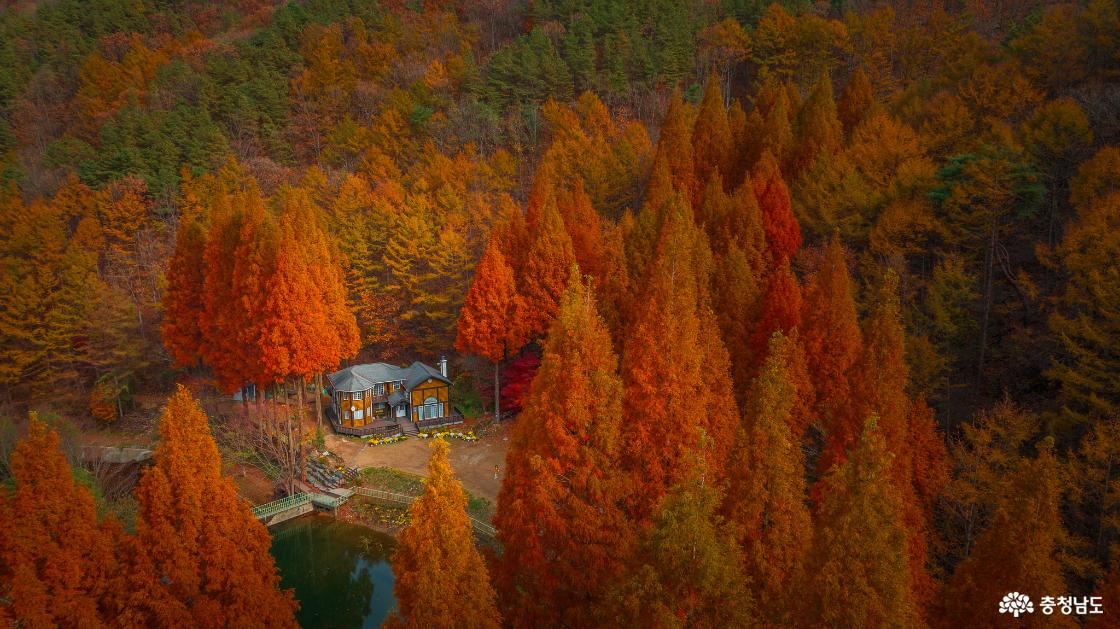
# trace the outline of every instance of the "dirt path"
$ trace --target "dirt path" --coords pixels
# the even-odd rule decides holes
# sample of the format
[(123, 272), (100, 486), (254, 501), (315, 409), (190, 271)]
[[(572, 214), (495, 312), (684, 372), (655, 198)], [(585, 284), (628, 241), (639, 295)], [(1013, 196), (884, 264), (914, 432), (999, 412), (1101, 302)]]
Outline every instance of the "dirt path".
[[(495, 504), (502, 477), (505, 471), (505, 455), (508, 444), (506, 426), (501, 426), (496, 433), (474, 442), (465, 442), (454, 439), (447, 440), (451, 446), (450, 459), (453, 469), (467, 491), (476, 496), (484, 497)], [(344, 459), (347, 465), (360, 468), (371, 467), (388, 467), (424, 476), (429, 455), (429, 440), (414, 438), (394, 444), (371, 447), (330, 434), (326, 436), (327, 449)], [(494, 477), (494, 465), (499, 467), (498, 478)]]

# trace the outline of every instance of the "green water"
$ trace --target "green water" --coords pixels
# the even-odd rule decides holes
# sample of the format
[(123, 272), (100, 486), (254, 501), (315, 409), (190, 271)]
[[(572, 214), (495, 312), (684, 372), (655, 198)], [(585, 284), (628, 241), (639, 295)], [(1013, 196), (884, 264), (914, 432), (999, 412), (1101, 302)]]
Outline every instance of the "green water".
[(343, 523), (326, 516), (307, 515), (274, 527), (271, 531), (273, 538), (272, 551), (281, 575), (283, 588), (293, 588), (300, 605), (297, 618), (302, 628), (377, 628), (395, 605), (392, 589), (394, 580), (388, 558), (395, 544), (393, 537), (366, 528)]

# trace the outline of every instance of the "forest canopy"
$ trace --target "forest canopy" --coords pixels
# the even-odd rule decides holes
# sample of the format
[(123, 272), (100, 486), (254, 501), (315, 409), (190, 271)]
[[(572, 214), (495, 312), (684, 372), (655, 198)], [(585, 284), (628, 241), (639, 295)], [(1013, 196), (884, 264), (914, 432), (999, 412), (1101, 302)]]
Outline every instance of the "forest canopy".
[[(1120, 5), (1117, 1), (699, 0), (238, 1), (229, 3), (53, 0), (0, 7), (0, 387), (5, 418), (50, 408), (89, 432), (142, 412), (137, 397), (173, 395), (169, 413), (196, 413), (174, 384), (189, 380), (216, 395), (312, 382), (352, 361), (452, 360), (479, 412), (514, 418), (495, 522), (500, 549), (484, 566), (473, 554), (458, 578), (487, 573), (480, 623), (598, 625), (995, 626), (1000, 589), (1060, 596), (1120, 593), (1120, 489), (1112, 461), (1120, 454)], [(0, 479), (12, 477), (15, 505), (29, 466), (4, 448)], [(417, 591), (398, 596), (416, 618), (451, 618), (456, 609), (428, 609)], [(432, 462), (450, 492), (424, 509), (459, 505), (444, 452)], [(432, 557), (408, 563), (409, 583), (422, 583), (436, 563)], [(28, 438), (51, 447), (56, 440), (35, 420)], [(74, 521), (98, 523), (83, 497)], [(120, 533), (102, 518), (97, 534), (120, 543)], [(1010, 562), (1018, 539), (1029, 540), (1031, 551)], [(0, 619), (10, 592), (0, 569)], [(27, 547), (0, 547), (26, 560)]]

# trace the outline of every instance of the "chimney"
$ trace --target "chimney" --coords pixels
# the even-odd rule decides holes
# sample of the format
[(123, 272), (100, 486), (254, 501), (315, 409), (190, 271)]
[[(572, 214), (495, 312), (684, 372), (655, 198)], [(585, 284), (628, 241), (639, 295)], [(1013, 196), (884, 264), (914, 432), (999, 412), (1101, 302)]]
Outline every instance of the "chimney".
[(446, 378), (448, 377), (448, 372), (447, 361), (446, 356), (441, 356), (439, 363), (439, 370), (442, 376)]

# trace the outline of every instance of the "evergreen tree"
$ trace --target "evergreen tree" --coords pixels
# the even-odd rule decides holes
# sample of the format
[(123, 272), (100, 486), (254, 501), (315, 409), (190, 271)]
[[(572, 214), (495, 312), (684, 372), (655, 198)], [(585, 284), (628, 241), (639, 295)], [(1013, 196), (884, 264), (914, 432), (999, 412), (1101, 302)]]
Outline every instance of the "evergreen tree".
[(467, 498), (459, 481), (455, 479), (448, 459), (449, 445), (440, 438), (431, 444), (432, 454), (428, 463), (428, 474), (423, 494), (410, 508), (411, 522), (401, 533), (392, 560), (395, 577), (394, 592), (397, 603), (397, 614), (386, 623), (391, 627), (434, 627), (459, 626), (472, 628), (499, 627), (501, 620), (495, 604), (495, 593), (490, 583), (482, 557), (474, 545), (472, 529), (466, 512)]

